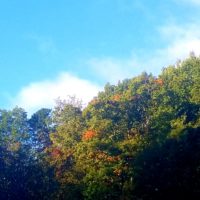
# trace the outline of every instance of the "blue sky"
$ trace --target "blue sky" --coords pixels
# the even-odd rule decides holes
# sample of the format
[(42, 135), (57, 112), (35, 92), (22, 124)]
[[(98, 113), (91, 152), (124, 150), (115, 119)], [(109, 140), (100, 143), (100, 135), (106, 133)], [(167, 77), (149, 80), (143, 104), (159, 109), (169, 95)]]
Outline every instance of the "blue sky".
[(144, 71), (151, 72), (156, 75), (161, 71), (162, 67), (173, 64), (179, 59), (183, 59), (189, 55), (189, 52), (194, 51), (198, 56), (200, 53), (200, 0), (168, 0), (164, 1), (150, 0), (80, 0), (76, 1), (72, 0), (11, 0), (0, 0), (0, 72), (1, 76), (0, 81), (0, 108), (10, 109), (16, 105), (23, 107), (30, 113), (31, 113), (42, 107), (52, 107), (57, 97), (62, 99), (67, 98), (67, 95), (75, 95), (83, 100), (85, 104), (102, 89), (105, 83), (110, 82), (114, 84), (119, 80), (132, 77), (137, 75)]

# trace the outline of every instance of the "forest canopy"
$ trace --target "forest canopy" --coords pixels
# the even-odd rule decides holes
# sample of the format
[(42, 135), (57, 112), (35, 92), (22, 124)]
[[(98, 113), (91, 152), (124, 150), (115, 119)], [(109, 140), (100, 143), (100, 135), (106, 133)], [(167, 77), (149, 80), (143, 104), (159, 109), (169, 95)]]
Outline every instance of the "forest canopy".
[(117, 85), (106, 84), (103, 91), (99, 92), (98, 96), (93, 98), (84, 109), (80, 101), (72, 97), (65, 101), (58, 101), (54, 109), (42, 108), (28, 118), (26, 111), (22, 108), (16, 107), (11, 110), (0, 109), (0, 200), (44, 199), (101, 200), (107, 199), (125, 200), (184, 199), (200, 199), (200, 58), (192, 55), (189, 58), (163, 69), (159, 76), (145, 73), (132, 78), (119, 81)]

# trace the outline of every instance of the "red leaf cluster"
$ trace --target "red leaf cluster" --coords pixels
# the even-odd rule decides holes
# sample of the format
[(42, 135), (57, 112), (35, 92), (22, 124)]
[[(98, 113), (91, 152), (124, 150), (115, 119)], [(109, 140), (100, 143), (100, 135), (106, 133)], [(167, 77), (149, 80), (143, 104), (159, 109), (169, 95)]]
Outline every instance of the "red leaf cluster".
[(63, 153), (61, 152), (62, 151), (57, 148), (56, 148), (52, 150), (51, 155), (53, 157), (57, 157), (63, 155)]

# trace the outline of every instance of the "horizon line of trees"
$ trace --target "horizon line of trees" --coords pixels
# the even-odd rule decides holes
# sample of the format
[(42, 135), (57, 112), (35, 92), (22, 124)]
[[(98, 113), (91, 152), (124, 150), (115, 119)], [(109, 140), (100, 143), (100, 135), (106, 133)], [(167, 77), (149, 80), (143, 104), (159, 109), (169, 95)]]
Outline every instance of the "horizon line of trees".
[(0, 200), (21, 200), (26, 199), (57, 200), (79, 200), (83, 199), (90, 200), (102, 200), (106, 199), (119, 200), (194, 199), (200, 199), (200, 57), (191, 54), (189, 58), (163, 69), (161, 74), (156, 77), (145, 72), (138, 76), (120, 82), (116, 85), (106, 84), (103, 91), (89, 103), (87, 107), (83, 109), (80, 101), (73, 97), (65, 101), (58, 101), (54, 109), (42, 108), (28, 118), (25, 110), (17, 107), (12, 110), (6, 110), (0, 109)]

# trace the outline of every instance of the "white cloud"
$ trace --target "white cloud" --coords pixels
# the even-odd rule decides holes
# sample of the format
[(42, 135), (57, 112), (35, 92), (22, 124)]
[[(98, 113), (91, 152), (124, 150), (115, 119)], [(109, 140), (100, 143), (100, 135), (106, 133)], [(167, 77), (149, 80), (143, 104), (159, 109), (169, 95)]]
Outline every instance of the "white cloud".
[(198, 57), (200, 54), (200, 31), (198, 23), (188, 24), (190, 25), (181, 26), (174, 24), (165, 25), (159, 28), (160, 37), (167, 44), (163, 48), (159, 48), (153, 51), (149, 50), (148, 56), (144, 51), (142, 56), (137, 55), (133, 53), (129, 58), (125, 59), (109, 58), (111, 57), (105, 58), (93, 58), (88, 61), (90, 68), (94, 71), (101, 77), (105, 80), (114, 83), (125, 78), (129, 78), (139, 74), (144, 71), (149, 73), (151, 72), (156, 75), (160, 73), (162, 68), (172, 64), (175, 64), (179, 59), (183, 60), (189, 56), (190, 52), (194, 52)]
[(194, 23), (187, 24), (183, 26), (175, 24), (168, 24), (160, 27), (159, 30), (160, 33), (164, 40), (165, 39), (169, 39), (170, 41), (181, 40), (179, 39), (190, 38), (195, 38), (200, 36), (200, 30), (198, 29), (199, 25), (199, 24), (194, 22)]
[[(145, 71), (149, 73), (158, 74), (160, 71), (162, 67), (166, 57), (164, 57), (164, 52), (162, 51), (157, 51), (155, 55), (150, 58), (144, 55), (143, 58), (133, 55), (126, 59), (121, 60), (116, 58), (93, 58), (88, 61), (89, 66), (92, 71), (96, 73), (97, 76), (104, 80), (104, 82), (109, 82), (112, 84), (116, 84), (120, 79), (120, 81), (128, 78), (131, 78), (140, 74)], [(158, 57), (158, 54), (163, 57)]]
[(52, 108), (55, 104), (55, 100), (59, 97), (61, 99), (67, 99), (69, 95), (70, 96), (74, 96), (79, 99), (83, 100), (83, 104), (87, 104), (94, 96), (96, 96), (101, 89), (101, 87), (90, 82), (86, 80), (80, 79), (74, 76), (67, 73), (61, 73), (57, 78), (53, 80), (49, 80), (38, 82), (32, 83), (21, 89), (17, 96), (12, 99), (12, 102), (13, 106), (17, 105), (24, 108), (29, 114), (31, 114), (39, 109), (43, 107), (48, 107)]
[[(174, 61), (178, 59), (182, 59), (187, 58), (190, 52), (194, 52), (196, 55), (200, 55), (200, 39), (196, 38), (192, 38), (188, 39), (186, 38), (183, 40), (178, 40), (174, 42), (165, 49), (162, 49), (159, 51), (158, 52), (162, 59), (163, 58), (164, 60), (162, 61), (169, 60), (168, 62), (172, 62), (171, 64), (173, 64)], [(167, 63), (169, 64), (171, 63)], [(165, 56), (165, 59), (164, 58)]]
[[(147, 49), (140, 56), (133, 52), (131, 56), (125, 59), (110, 57), (95, 57), (88, 60), (86, 64), (93, 73), (99, 79), (105, 82), (117, 83), (118, 80), (122, 80), (126, 78), (130, 78), (139, 74), (144, 71), (151, 72), (156, 75), (160, 73), (161, 69), (171, 64), (175, 64), (178, 59), (183, 59), (187, 57), (192, 50), (198, 57), (200, 54), (200, 34), (199, 23), (192, 23), (183, 25), (171, 24), (165, 25), (159, 28), (160, 38), (166, 43), (165, 47), (150, 51), (146, 55)], [(13, 105), (18, 105), (25, 108), (30, 114), (42, 107), (53, 107), (56, 98), (66, 99), (69, 95), (73, 96), (74, 95), (78, 98), (83, 100), (84, 103), (86, 103), (96, 96), (101, 87), (89, 81), (78, 78), (67, 73), (61, 73), (58, 77), (53, 80), (49, 80), (33, 83), (21, 89), (21, 90), (16, 97), (12, 99)]]
[(113, 84), (114, 84), (119, 80), (126, 79), (124, 78), (129, 78), (133, 76), (133, 74), (137, 74), (141, 72), (141, 70), (138, 65), (136, 59), (133, 58), (135, 57), (130, 57), (132, 58), (122, 60), (114, 58), (110, 58), (106, 57), (108, 58), (91, 58), (88, 62), (87, 64), (89, 65), (90, 69), (100, 77), (106, 81), (108, 81)]
[(187, 25), (183, 26), (174, 25), (167, 25), (160, 28), (160, 32), (164, 39), (168, 41), (169, 45), (164, 48), (157, 51), (158, 55), (159, 55), (164, 58), (164, 56), (171, 62), (175, 60), (176, 59), (182, 59), (186, 58), (189, 54), (190, 52), (194, 52), (195, 54), (199, 56), (200, 54), (200, 35), (199, 24), (197, 23)]

